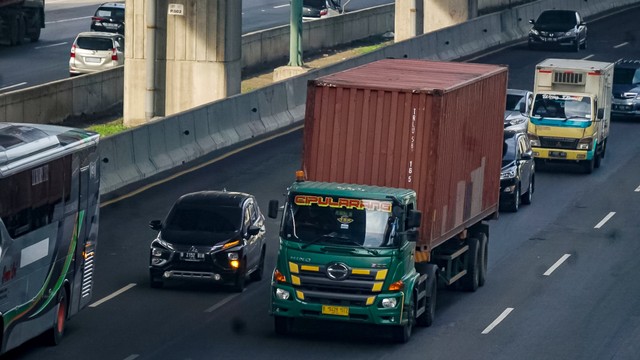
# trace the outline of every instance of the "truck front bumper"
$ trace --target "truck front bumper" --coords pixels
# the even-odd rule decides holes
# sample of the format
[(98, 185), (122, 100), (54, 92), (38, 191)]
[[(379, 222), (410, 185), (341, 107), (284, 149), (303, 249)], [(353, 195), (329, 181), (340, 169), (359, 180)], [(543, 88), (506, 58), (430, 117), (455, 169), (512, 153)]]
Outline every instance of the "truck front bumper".
[[(271, 287), (271, 308), (270, 312), (272, 315), (296, 318), (309, 318), (366, 323), (382, 325), (401, 325), (407, 321), (403, 319), (403, 307), (404, 293), (398, 292), (375, 295), (371, 305), (361, 306), (335, 306), (343, 309), (348, 308), (348, 312), (341, 315), (326, 314), (323, 310), (323, 304), (310, 302), (304, 300), (304, 292), (287, 285), (278, 284)], [(381, 301), (386, 298), (396, 298), (396, 303), (395, 307), (389, 308), (384, 308)], [(289, 298), (285, 300), (277, 297), (276, 292), (277, 288), (289, 292)]]
[(563, 160), (576, 161), (589, 160), (593, 159), (595, 151), (594, 149), (588, 151), (584, 150), (555, 149), (551, 148), (546, 148), (532, 147), (534, 157), (537, 158), (553, 160)]

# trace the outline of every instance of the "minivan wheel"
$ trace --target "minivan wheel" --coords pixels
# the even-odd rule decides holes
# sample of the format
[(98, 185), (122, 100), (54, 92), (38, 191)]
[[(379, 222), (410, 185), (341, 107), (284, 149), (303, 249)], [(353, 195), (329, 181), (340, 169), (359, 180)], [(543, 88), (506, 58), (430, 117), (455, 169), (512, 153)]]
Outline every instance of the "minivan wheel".
[(240, 269), (239, 268), (237, 273), (235, 281), (233, 285), (233, 290), (236, 292), (241, 292), (244, 290), (246, 281), (246, 259), (242, 259), (243, 262)]

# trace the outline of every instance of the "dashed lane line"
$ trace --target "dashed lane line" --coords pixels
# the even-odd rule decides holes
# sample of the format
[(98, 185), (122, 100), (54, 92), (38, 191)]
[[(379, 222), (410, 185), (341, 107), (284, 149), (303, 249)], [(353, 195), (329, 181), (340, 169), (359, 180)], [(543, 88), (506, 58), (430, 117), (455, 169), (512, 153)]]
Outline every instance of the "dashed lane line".
[(611, 212), (601, 220), (594, 228), (598, 229), (600, 228), (617, 213), (614, 212)]
[(545, 276), (549, 276), (563, 263), (572, 255), (569, 254), (564, 254), (559, 260), (546, 271), (543, 275)]
[(487, 334), (490, 332), (508, 316), (514, 309), (515, 308), (506, 308), (498, 318), (497, 318), (488, 326), (482, 331), (482, 334)]
[(137, 285), (135, 283), (131, 283), (126, 286), (107, 296), (99, 300), (94, 303), (89, 305), (89, 307), (96, 307), (102, 304), (107, 301), (112, 299), (121, 294), (132, 288)]

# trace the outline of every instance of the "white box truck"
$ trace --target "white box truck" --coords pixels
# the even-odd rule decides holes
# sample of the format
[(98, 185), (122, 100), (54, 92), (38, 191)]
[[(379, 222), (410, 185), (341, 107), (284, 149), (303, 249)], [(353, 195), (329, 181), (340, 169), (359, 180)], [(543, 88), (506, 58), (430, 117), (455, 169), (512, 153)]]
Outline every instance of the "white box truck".
[(548, 162), (555, 161), (579, 163), (587, 173), (591, 173), (594, 168), (598, 168), (606, 152), (607, 139), (610, 127), (612, 86), (614, 63), (568, 59), (547, 59), (536, 65), (534, 85), (534, 103), (531, 110), (528, 131), (537, 166), (541, 167)]

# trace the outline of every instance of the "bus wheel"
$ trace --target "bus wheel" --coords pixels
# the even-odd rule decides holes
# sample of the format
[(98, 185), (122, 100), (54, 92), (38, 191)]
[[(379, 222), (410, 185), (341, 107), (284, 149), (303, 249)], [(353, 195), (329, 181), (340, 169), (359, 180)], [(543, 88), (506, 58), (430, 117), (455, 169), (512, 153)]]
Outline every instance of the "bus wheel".
[(65, 288), (60, 288), (55, 313), (53, 327), (50, 332), (49, 341), (50, 345), (54, 346), (59, 344), (62, 340), (66, 324), (67, 316), (67, 298)]

